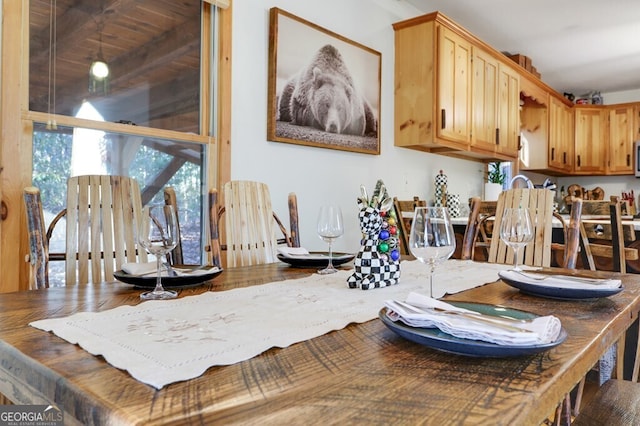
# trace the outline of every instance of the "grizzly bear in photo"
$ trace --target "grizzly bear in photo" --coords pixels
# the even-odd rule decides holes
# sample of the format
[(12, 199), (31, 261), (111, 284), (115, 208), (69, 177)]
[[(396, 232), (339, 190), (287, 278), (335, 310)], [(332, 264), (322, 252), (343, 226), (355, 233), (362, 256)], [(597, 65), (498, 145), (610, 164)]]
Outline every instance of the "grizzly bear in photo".
[(377, 136), (377, 120), (369, 104), (358, 92), (354, 85), (352, 77), (339, 51), (333, 46), (328, 44), (318, 50), (311, 62), (288, 80), (278, 98), (278, 107), (277, 116), (278, 120), (301, 126), (309, 126), (326, 132), (362, 136)]

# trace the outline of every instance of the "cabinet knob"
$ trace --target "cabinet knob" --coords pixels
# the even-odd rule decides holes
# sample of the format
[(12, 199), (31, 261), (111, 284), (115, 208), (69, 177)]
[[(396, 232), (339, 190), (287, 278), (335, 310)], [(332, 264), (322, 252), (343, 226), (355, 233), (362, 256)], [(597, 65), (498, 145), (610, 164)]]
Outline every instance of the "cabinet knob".
[(581, 165), (581, 157), (579, 154), (577, 157), (577, 166), (580, 167)]
[(554, 161), (555, 161), (555, 147), (552, 147), (551, 150), (551, 160)]
[(499, 145), (500, 143), (500, 135), (499, 128), (496, 128), (495, 133), (496, 133), (495, 136), (496, 145)]
[(441, 129), (445, 129), (446, 127), (446, 111), (445, 109), (441, 109)]

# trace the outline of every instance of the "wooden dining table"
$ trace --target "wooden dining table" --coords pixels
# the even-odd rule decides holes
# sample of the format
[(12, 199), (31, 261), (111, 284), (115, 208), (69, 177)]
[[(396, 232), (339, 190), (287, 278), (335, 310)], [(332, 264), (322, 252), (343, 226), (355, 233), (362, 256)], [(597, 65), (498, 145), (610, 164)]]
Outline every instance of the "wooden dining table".
[[(16, 404), (53, 404), (64, 412), (65, 424), (103, 425), (110, 424), (145, 425), (174, 424), (438, 424), (538, 425), (551, 415), (562, 400), (637, 317), (640, 306), (640, 275), (620, 275), (625, 290), (610, 297), (591, 300), (554, 300), (526, 295), (498, 280), (445, 298), (502, 305), (542, 315), (556, 315), (569, 335), (563, 343), (543, 353), (507, 358), (476, 358), (441, 352), (404, 339), (390, 330), (378, 319), (356, 324), (283, 348), (273, 348), (255, 357), (232, 365), (211, 367), (200, 377), (170, 384), (159, 390), (135, 380), (126, 372), (55, 335), (29, 326), (30, 322), (46, 318), (64, 317), (75, 313), (104, 311), (125, 304), (139, 304), (140, 289), (117, 282), (0, 294), (0, 392)], [(211, 281), (199, 286), (181, 289), (179, 298), (208, 291), (220, 291), (306, 276), (315, 271), (276, 264), (228, 269)], [(593, 275), (610, 276), (617, 274), (597, 272)]]

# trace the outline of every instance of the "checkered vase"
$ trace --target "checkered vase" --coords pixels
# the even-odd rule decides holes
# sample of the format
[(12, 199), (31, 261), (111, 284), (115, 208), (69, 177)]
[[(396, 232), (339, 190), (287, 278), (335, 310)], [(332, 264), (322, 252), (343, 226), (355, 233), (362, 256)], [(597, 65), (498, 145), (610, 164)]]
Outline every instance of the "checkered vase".
[(446, 201), (446, 206), (448, 209), (450, 217), (455, 218), (460, 217), (460, 196), (457, 194), (447, 194)]

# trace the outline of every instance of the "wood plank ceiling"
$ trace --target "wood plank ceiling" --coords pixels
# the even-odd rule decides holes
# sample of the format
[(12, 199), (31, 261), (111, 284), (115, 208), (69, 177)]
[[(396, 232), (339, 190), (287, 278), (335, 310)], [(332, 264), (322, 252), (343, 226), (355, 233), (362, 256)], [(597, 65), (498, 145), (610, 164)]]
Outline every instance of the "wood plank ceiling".
[[(83, 100), (90, 100), (107, 121), (126, 121), (150, 127), (198, 133), (200, 50), (200, 0), (31, 0), (30, 23), (30, 110), (48, 112), (50, 98), (53, 106), (53, 91), (50, 87), (55, 88), (55, 113), (74, 116)], [(107, 95), (89, 94), (89, 66), (100, 50), (100, 31), (102, 35), (102, 53), (110, 68), (110, 86)], [(50, 38), (50, 8), (52, 3), (56, 6), (55, 39)], [(50, 46), (55, 58), (55, 69), (50, 68)]]

